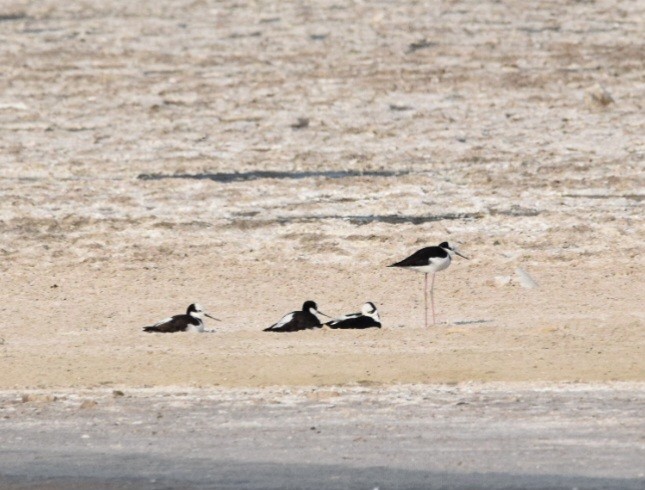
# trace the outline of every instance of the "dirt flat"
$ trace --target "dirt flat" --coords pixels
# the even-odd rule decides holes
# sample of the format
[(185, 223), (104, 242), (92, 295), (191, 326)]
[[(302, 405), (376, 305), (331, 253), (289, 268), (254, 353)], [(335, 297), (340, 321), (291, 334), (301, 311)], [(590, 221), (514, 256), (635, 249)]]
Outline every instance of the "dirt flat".
[[(642, 36), (645, 13), (643, 2), (534, 2), (530, 10), (519, 2), (478, 2), (456, 2), (158, 2), (3, 2), (0, 8), (0, 246), (0, 389), (174, 386), (201, 387), (261, 387), (275, 385), (354, 385), (480, 381), (561, 382), (645, 381), (643, 274), (643, 164), (645, 152), (645, 53)], [(358, 332), (316, 331), (277, 336), (260, 331), (311, 298), (331, 316), (356, 311), (365, 300), (376, 303), (384, 329)], [(470, 260), (458, 259), (436, 278), (438, 325), (423, 329), (423, 275), (385, 267), (422, 247), (446, 240), (457, 241)], [(140, 328), (183, 310), (196, 300), (224, 322), (208, 324), (215, 334), (147, 335)], [(540, 287), (524, 288), (517, 268), (528, 272)]]
[(6, 490), (33, 489), (240, 489), (324, 488), (333, 489), (408, 489), (431, 488), (454, 489), (642, 489), (645, 477), (641, 463), (645, 454), (643, 441), (645, 394), (644, 383), (578, 384), (465, 383), (458, 385), (403, 385), (383, 387), (224, 389), (167, 389), (4, 391), (0, 392), (0, 437), (5, 442), (0, 450), (0, 485)]
[[(37, 277), (31, 284), (28, 300), (23, 296), (17, 322), (5, 330), (5, 343), (0, 346), (3, 388), (37, 387), (130, 386), (184, 385), (191, 386), (242, 386), (460, 382), (468, 380), (491, 381), (642, 381), (645, 377), (642, 349), (642, 324), (633, 312), (618, 310), (622, 304), (637, 306), (638, 286), (624, 278), (611, 307), (599, 300), (570, 311), (580, 293), (574, 279), (590, 276), (576, 268), (577, 275), (546, 268), (540, 272), (541, 288), (467, 286), (481, 271), (474, 258), (470, 264), (453, 264), (436, 289), (444, 323), (424, 329), (419, 274), (381, 270), (356, 270), (354, 277), (358, 286), (379, 276), (383, 279), (368, 296), (380, 305), (384, 328), (359, 331), (319, 330), (277, 335), (260, 331), (278, 318), (273, 312), (288, 309), (288, 298), (297, 296), (298, 270), (282, 269), (275, 282), (289, 285), (275, 290), (276, 296), (253, 294), (253, 286), (240, 298), (215, 302), (214, 309), (225, 325), (211, 323), (216, 332), (200, 334), (143, 334), (139, 328), (150, 321), (150, 311), (163, 310), (164, 301), (145, 289), (148, 276), (153, 285), (172, 284), (176, 271), (171, 268), (153, 271), (117, 271), (106, 281), (112, 292), (95, 291), (82, 298), (68, 298), (68, 287), (80, 295), (85, 291), (77, 270), (64, 271), (54, 278)], [(208, 278), (213, 277), (212, 296), (230, 289), (242, 292), (245, 276), (222, 279), (221, 268), (195, 264), (193, 270), (207, 271), (186, 288), (190, 297), (206, 294)], [(347, 268), (327, 267), (308, 274), (318, 292), (312, 297), (322, 297), (335, 280), (346, 285), (332, 296), (355, 290), (346, 280)], [(340, 297), (335, 302), (319, 303), (321, 309), (342, 312)], [(139, 292), (151, 300), (128, 302)], [(263, 277), (257, 282), (267, 288), (272, 279)], [(28, 317), (44, 319), (40, 324), (31, 323)], [(62, 285), (52, 291), (50, 284), (53, 280)]]

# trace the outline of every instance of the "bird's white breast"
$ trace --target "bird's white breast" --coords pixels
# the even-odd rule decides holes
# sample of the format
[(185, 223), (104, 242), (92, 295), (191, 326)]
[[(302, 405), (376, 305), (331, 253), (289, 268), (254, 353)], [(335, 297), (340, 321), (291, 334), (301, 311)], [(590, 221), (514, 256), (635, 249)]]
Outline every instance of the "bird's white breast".
[(429, 260), (429, 265), (410, 267), (410, 268), (423, 273), (435, 273), (441, 271), (445, 269), (450, 265), (451, 261), (450, 254), (446, 257), (434, 257)]
[(201, 321), (199, 325), (192, 325), (192, 324), (187, 327), (185, 331), (187, 332), (196, 333), (200, 333), (204, 332), (204, 325)]

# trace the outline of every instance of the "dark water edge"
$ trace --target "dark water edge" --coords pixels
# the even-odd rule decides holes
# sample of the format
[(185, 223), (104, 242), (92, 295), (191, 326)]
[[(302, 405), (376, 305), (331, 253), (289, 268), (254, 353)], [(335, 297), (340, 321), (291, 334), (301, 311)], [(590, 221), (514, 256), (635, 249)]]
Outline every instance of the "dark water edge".
[(395, 214), (389, 215), (311, 215), (289, 216), (282, 216), (271, 219), (258, 219), (254, 217), (243, 217), (230, 219), (228, 226), (235, 228), (257, 228), (276, 225), (285, 225), (297, 223), (313, 223), (333, 220), (344, 221), (356, 226), (361, 226), (373, 223), (400, 224), (408, 224), (419, 225), (431, 222), (436, 222), (446, 220), (472, 220), (479, 219), (485, 216), (483, 213), (474, 212), (472, 213), (449, 213), (437, 215), (399, 215)]
[(639, 202), (645, 200), (645, 194), (638, 194), (632, 193), (634, 194), (563, 194), (563, 197), (573, 198), (588, 199), (622, 199), (633, 200)]
[(389, 177), (406, 175), (411, 172), (399, 171), (361, 171), (349, 170), (345, 171), (335, 170), (329, 170), (327, 171), (309, 171), (297, 172), (275, 171), (228, 172), (188, 174), (163, 174), (155, 173), (139, 174), (136, 179), (141, 180), (189, 179), (196, 180), (210, 180), (221, 183), (228, 183), (257, 180), (262, 179), (292, 179), (296, 180), (310, 178), (320, 178), (337, 179), (355, 177)]
[(386, 215), (352, 215), (346, 216), (334, 215), (312, 216), (282, 217), (275, 219), (278, 223), (282, 224), (308, 222), (323, 220), (343, 220), (357, 226), (366, 225), (371, 223), (402, 224), (407, 223), (417, 225), (432, 222), (447, 220), (467, 220), (478, 219), (483, 217), (482, 213), (474, 212), (476, 213), (451, 213), (432, 215), (423, 215), (419, 216), (411, 215), (400, 215), (396, 214)]
[(0, 22), (8, 22), (12, 21), (21, 20), (28, 18), (27, 14), (23, 12), (16, 12), (18, 13), (0, 14)]
[[(312, 223), (317, 221), (334, 220), (341, 220), (357, 226), (368, 225), (372, 223), (385, 223), (391, 225), (408, 224), (419, 225), (441, 221), (470, 221), (484, 218), (488, 213), (478, 211), (474, 212), (415, 215), (403, 214), (375, 214), (353, 215), (326, 214), (293, 216), (279, 216), (273, 219), (263, 220), (254, 218), (258, 213), (241, 216), (230, 221), (231, 225), (240, 227), (253, 226), (268, 226), (276, 224), (284, 225), (294, 223)], [(514, 209), (496, 210), (489, 209), (489, 215), (501, 215), (515, 217), (529, 217), (538, 216), (540, 212), (534, 209)]]
[[(297, 223), (309, 223), (330, 220), (341, 220), (356, 226), (361, 226), (373, 223), (400, 224), (408, 224), (419, 225), (427, 223), (443, 221), (470, 221), (484, 218), (488, 214), (483, 212), (470, 212), (418, 215), (403, 215), (399, 214), (375, 215), (316, 215), (282, 216), (271, 219), (257, 219), (256, 217), (259, 213), (254, 212), (241, 215), (230, 220), (230, 226), (241, 228), (269, 226), (277, 224), (283, 225)], [(504, 210), (489, 210), (489, 215), (503, 215), (513, 217), (532, 217), (540, 215), (540, 211), (532, 209), (518, 209), (513, 208)]]

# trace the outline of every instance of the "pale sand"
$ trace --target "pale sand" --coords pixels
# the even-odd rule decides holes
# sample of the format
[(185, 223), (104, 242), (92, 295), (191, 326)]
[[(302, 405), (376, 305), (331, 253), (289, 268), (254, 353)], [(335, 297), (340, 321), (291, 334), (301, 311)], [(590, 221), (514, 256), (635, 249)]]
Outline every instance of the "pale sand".
[[(637, 316), (639, 287), (623, 269), (604, 279), (594, 269), (543, 267), (539, 273), (541, 287), (532, 291), (510, 286), (499, 288), (486, 285), (485, 278), (494, 271), (484, 258), (456, 263), (438, 280), (437, 300), (444, 322), (426, 330), (422, 326), (421, 275), (382, 268), (368, 269), (332, 266), (308, 273), (308, 280), (298, 279), (299, 270), (254, 262), (248, 266), (219, 264), (217, 254), (182, 259), (182, 266), (200, 273), (192, 280), (177, 279), (177, 270), (171, 265), (152, 271), (133, 270), (93, 271), (82, 267), (56, 272), (51, 277), (33, 273), (7, 287), (15, 289), (13, 323), (3, 329), (4, 344), (0, 348), (1, 388), (36, 387), (137, 386), (180, 385), (199, 386), (240, 386), (458, 382), (468, 380), (491, 381), (645, 381), (642, 323)], [(303, 296), (318, 299), (321, 310), (336, 314), (348, 309), (346, 298), (355, 298), (355, 304), (368, 298), (380, 305), (384, 328), (361, 331), (336, 331), (325, 329), (288, 334), (260, 332)], [(140, 327), (182, 307), (177, 289), (188, 298), (202, 298), (225, 322), (210, 334), (143, 334)]]
[[(81, 7), (51, 2), (3, 4), (1, 28), (0, 250), (1, 258), (0, 389), (114, 386), (241, 386), (502, 381), (645, 381), (643, 275), (644, 53), (642, 49), (643, 8), (639, 2), (541, 2), (532, 9), (516, 4), (472, 1), (436, 5), (314, 2), (308, 7), (289, 2), (135, 2), (85, 2)], [(316, 299), (322, 311), (337, 315), (357, 310), (366, 299), (378, 304), (384, 323), (382, 331), (347, 332), (317, 331), (280, 336), (260, 332), (306, 299)], [(440, 325), (423, 330), (422, 275), (385, 268), (421, 247), (447, 239), (459, 241), (471, 261), (457, 260), (436, 279)], [(408, 175), (262, 180), (226, 183), (203, 180), (139, 180), (138, 174), (256, 171), (398, 171)], [(208, 335), (147, 335), (139, 328), (183, 310), (195, 300), (225, 321)], [(530, 272), (540, 288), (521, 288), (513, 271), (519, 266)], [(594, 102), (598, 82), (611, 93), (614, 103)], [(299, 117), (309, 117), (309, 128), (293, 129)], [(344, 220), (349, 216), (377, 217), (377, 221)], [(404, 217), (401, 224), (386, 222), (393, 216)], [(514, 276), (505, 286), (496, 276)], [(415, 224), (411, 219), (444, 217)]]

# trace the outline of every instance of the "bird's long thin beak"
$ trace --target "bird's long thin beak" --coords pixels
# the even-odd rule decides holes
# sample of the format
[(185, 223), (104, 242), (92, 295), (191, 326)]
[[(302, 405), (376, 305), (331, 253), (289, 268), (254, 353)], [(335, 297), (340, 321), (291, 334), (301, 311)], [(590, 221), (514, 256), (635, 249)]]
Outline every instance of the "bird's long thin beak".
[(205, 316), (214, 320), (219, 321), (223, 321), (219, 319), (214, 317), (207, 313), (204, 313)]
[(470, 260), (469, 258), (461, 254), (460, 252), (453, 250), (455, 254), (456, 254), (465, 259)]
[(316, 310), (318, 314), (324, 316), (328, 318), (334, 318), (318, 310)]

